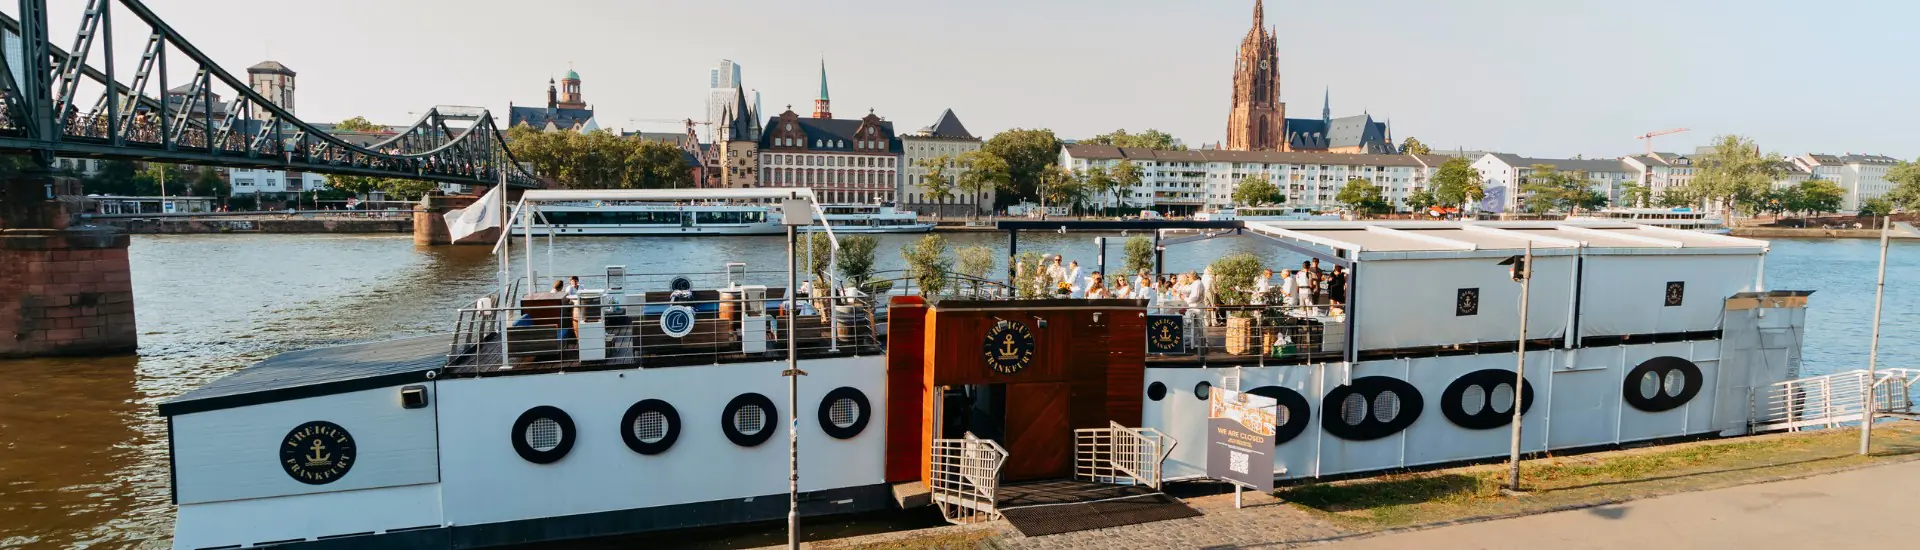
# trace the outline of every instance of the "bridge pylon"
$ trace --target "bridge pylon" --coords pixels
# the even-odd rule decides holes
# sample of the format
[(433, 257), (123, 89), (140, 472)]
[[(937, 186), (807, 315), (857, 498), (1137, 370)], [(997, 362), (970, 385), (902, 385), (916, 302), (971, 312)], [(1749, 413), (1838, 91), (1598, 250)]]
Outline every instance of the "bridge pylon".
[(78, 179), (56, 175), (44, 169), (29, 169), (3, 183), (6, 198), (0, 206), (0, 274), (0, 358), (76, 355), (107, 355), (133, 353), (138, 345), (126, 234), (110, 227), (71, 224), (76, 214), (88, 206)]

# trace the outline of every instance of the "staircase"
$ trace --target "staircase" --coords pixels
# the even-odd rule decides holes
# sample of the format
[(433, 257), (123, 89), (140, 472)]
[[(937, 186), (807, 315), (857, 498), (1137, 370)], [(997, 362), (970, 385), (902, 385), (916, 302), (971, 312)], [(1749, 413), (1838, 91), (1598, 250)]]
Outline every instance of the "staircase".
[(1920, 369), (1895, 368), (1876, 370), (1870, 383), (1867, 370), (1855, 370), (1779, 382), (1756, 389), (1752, 396), (1752, 411), (1749, 418), (1752, 432), (1779, 431), (1799, 431), (1807, 429), (1829, 428), (1862, 420), (1870, 388), (1875, 418), (1895, 418), (1920, 419), (1914, 410), (1912, 388), (1920, 379)]
[(1162, 483), (1162, 465), (1178, 442), (1153, 428), (1129, 428), (1110, 422), (1109, 428), (1081, 429), (1075, 430), (1075, 457), (1074, 480), (1079, 481), (1125, 485), (1143, 485), (1158, 491)]
[(950, 523), (965, 524), (997, 520), (1001, 518), (996, 506), (1002, 468), (1009, 453), (993, 440), (980, 439), (969, 432), (959, 439), (934, 439), (931, 457), (929, 490), (931, 499)]

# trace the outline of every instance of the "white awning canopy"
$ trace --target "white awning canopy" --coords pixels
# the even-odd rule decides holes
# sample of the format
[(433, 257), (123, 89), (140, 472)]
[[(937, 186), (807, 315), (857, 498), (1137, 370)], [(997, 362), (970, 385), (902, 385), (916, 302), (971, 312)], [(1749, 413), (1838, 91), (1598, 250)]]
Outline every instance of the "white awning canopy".
[(811, 189), (803, 188), (772, 188), (710, 189), (690, 188), (686, 189), (607, 189), (603, 190), (581, 189), (550, 189), (528, 190), (521, 197), (521, 203), (571, 202), (599, 200), (606, 201), (714, 201), (780, 199), (794, 198), (817, 202)]
[(1412, 221), (1269, 222), (1247, 221), (1243, 228), (1266, 236), (1329, 249), (1355, 260), (1441, 259), (1504, 256), (1514, 254), (1531, 244), (1536, 256), (1612, 254), (1634, 255), (1657, 254), (1712, 255), (1723, 254), (1764, 254), (1770, 244), (1763, 241), (1628, 223), (1600, 221), (1488, 221), (1460, 222)]

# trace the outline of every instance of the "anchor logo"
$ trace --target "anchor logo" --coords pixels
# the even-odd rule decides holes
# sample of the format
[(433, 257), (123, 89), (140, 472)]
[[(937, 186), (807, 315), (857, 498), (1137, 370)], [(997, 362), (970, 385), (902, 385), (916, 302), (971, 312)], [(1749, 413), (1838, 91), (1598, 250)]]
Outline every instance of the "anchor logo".
[(1032, 361), (1035, 345), (1034, 336), (1024, 324), (1010, 321), (1003, 321), (990, 328), (983, 343), (983, 352), (989, 368), (1001, 374), (1014, 374), (1026, 368)]
[(300, 425), (288, 433), (280, 446), (280, 461), (284, 471), (292, 478), (305, 484), (318, 485), (330, 483), (345, 475), (352, 467), (356, 454), (356, 447), (350, 433), (336, 424), (323, 421), (314, 421)]

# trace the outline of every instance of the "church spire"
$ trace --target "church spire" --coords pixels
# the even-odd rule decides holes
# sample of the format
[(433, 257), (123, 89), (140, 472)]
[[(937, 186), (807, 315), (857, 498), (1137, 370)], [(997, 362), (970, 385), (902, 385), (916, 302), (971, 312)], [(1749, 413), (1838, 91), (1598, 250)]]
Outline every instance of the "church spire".
[(1253, 19), (1253, 27), (1257, 30), (1263, 28), (1263, 0), (1256, 0), (1256, 4), (1254, 8)]
[(816, 103), (813, 118), (820, 119), (829, 119), (833, 117), (830, 110), (830, 97), (828, 91), (827, 75), (823, 57), (820, 64), (820, 87), (819, 96), (814, 103)]
[(1330, 123), (1330, 85), (1324, 90), (1323, 103), (1323, 110), (1322, 115), (1323, 119), (1323, 123)]

